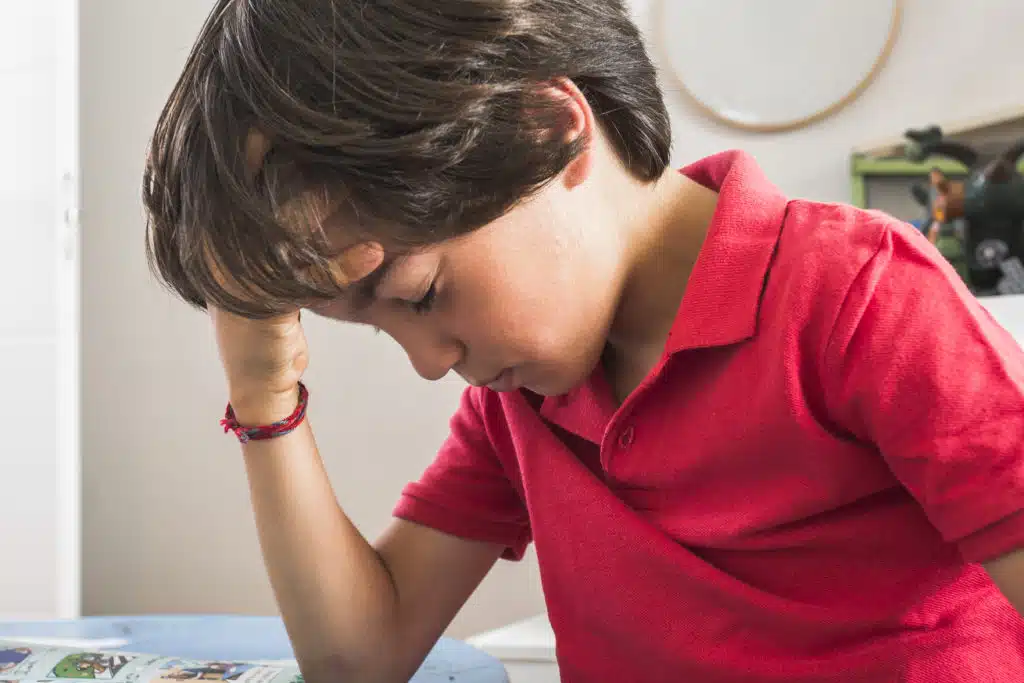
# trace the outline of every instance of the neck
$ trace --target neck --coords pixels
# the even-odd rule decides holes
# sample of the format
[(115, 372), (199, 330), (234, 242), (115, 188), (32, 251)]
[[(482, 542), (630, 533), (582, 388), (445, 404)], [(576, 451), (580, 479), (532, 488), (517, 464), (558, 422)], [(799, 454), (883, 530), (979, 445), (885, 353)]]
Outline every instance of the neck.
[(717, 193), (694, 182), (670, 168), (656, 183), (631, 186), (632, 199), (624, 205), (637, 207), (623, 227), (627, 248), (623, 285), (615, 319), (608, 338), (609, 351), (621, 359), (658, 359), (661, 354), (674, 321), (689, 277), (701, 248), (717, 204)]

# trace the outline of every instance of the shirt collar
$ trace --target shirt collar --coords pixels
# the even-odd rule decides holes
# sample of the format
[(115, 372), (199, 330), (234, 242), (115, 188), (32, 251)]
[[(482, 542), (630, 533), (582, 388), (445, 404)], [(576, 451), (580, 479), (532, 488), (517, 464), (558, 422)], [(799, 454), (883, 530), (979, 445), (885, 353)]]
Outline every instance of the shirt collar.
[[(766, 177), (750, 155), (737, 151), (728, 151), (702, 160), (681, 170), (689, 178), (719, 193), (716, 209), (687, 286), (665, 348), (666, 355), (689, 349), (725, 346), (754, 337), (762, 293), (781, 232), (788, 200)], [(544, 398), (540, 414), (555, 424), (595, 443), (600, 443), (609, 418), (616, 410), (599, 367), (590, 379), (564, 396)]]
[(762, 293), (781, 233), (788, 200), (767, 178), (750, 155), (740, 151), (728, 151), (703, 159), (681, 170), (689, 178), (719, 193), (717, 207), (689, 281), (666, 345), (668, 354), (689, 349), (723, 346), (743, 341), (755, 335)]

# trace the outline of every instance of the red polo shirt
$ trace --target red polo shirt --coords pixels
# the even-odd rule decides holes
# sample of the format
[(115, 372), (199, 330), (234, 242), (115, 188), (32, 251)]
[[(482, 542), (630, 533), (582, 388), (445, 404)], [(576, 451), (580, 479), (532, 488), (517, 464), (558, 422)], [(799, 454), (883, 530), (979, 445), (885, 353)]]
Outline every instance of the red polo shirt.
[(623, 405), (616, 407), (600, 372), (567, 396), (552, 398), (469, 389), (452, 421), (450, 438), (420, 482), (408, 486), (395, 514), (458, 536), (506, 544), (508, 557), (517, 558), (534, 541), (564, 682), (606, 681), (922, 683), (1024, 680), (1024, 623), (977, 564), (1024, 545), (1024, 353), (971, 296), (953, 271), (917, 231), (884, 215), (839, 205), (787, 200), (743, 153), (730, 152), (701, 161), (683, 172), (720, 193), (719, 205), (659, 365)]

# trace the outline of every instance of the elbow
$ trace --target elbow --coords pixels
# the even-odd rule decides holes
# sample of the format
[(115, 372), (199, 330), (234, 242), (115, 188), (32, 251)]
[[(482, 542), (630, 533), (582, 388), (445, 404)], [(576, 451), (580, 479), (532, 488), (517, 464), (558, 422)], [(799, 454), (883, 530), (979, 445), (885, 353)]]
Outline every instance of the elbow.
[(389, 666), (387, 653), (378, 652), (374, 657), (357, 660), (341, 655), (329, 655), (316, 661), (300, 660), (299, 667), (304, 683), (407, 683), (413, 672), (407, 675), (395, 671), (393, 666)]
[(313, 661), (306, 659), (299, 659), (299, 667), (304, 683), (342, 683), (350, 681), (355, 682), (384, 683), (378, 672), (374, 672), (364, 663), (360, 664), (347, 657), (340, 655), (330, 655)]

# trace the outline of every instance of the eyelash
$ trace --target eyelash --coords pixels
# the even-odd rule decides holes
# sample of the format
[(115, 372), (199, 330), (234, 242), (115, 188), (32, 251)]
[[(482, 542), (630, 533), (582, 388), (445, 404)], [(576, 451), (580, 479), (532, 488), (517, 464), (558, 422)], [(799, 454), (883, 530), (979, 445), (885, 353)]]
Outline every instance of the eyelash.
[(436, 282), (431, 284), (428, 290), (420, 300), (410, 304), (415, 313), (422, 315), (429, 313), (433, 307), (436, 297)]

